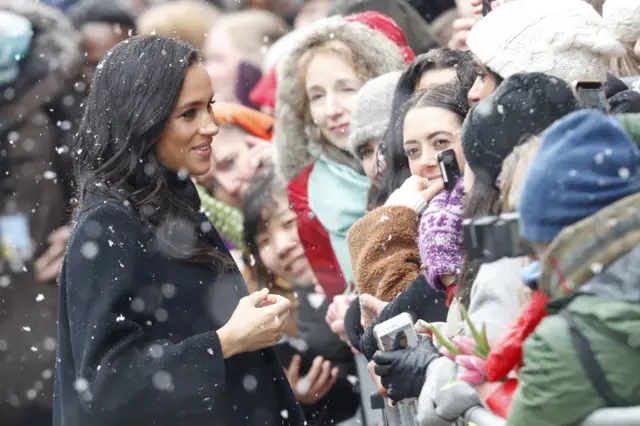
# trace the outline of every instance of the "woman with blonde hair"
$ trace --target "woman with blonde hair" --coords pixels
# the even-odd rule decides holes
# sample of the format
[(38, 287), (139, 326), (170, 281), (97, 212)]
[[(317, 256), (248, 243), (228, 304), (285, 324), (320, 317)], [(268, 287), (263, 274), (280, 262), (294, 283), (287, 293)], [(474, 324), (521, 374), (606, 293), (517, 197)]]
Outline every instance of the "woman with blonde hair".
[(154, 34), (167, 37), (176, 37), (186, 42), (202, 52), (207, 32), (220, 16), (220, 12), (216, 7), (205, 2), (190, 0), (180, 0), (156, 5), (149, 8), (138, 18), (137, 23), (139, 34)]
[[(276, 119), (276, 167), (288, 184), (289, 200), (297, 214), (297, 223), (302, 243), (315, 274), (329, 299), (340, 294), (354, 292), (346, 233), (353, 223), (367, 212), (367, 194), (370, 183), (357, 159), (347, 149), (352, 104), (358, 91), (366, 81), (386, 73), (403, 69), (405, 65), (402, 49), (380, 30), (337, 16), (313, 23), (306, 28), (289, 53), (279, 61), (277, 70)], [(387, 16), (380, 15), (391, 23), (395, 25)]]
[(270, 46), (279, 39), (289, 32), (289, 27), (281, 17), (268, 11), (256, 9), (252, 9), (227, 14), (220, 18), (211, 29), (207, 35), (204, 50), (206, 66), (219, 101), (240, 102), (248, 106), (248, 94), (261, 77), (261, 68), (264, 56)]

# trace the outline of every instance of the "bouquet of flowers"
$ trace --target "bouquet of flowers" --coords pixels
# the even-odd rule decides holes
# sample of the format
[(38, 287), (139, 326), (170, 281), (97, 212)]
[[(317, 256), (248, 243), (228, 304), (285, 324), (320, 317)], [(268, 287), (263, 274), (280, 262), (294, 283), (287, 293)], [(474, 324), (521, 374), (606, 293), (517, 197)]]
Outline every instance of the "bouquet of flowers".
[(464, 368), (458, 373), (457, 380), (464, 381), (474, 386), (485, 406), (495, 414), (503, 418), (507, 418), (513, 395), (517, 387), (517, 372), (522, 365), (522, 346), (527, 337), (531, 334), (547, 314), (545, 308), (549, 299), (540, 289), (535, 289), (528, 303), (513, 323), (506, 329), (504, 334), (492, 348), (488, 342), (485, 325), (479, 330), (472, 322), (464, 306), (460, 305), (461, 314), (473, 337), (457, 336), (450, 340), (443, 336), (435, 326), (431, 328), (432, 334), (442, 345), (441, 353), (449, 358)]

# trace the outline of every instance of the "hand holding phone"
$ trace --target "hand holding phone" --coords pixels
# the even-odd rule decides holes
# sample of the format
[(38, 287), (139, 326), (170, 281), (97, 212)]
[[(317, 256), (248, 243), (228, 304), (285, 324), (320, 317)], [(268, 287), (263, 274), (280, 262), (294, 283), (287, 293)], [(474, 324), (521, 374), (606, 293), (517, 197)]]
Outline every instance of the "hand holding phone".
[(438, 156), (438, 162), (443, 180), (445, 189), (448, 191), (453, 191), (456, 185), (457, 181), (461, 174), (455, 151), (452, 148), (439, 153)]

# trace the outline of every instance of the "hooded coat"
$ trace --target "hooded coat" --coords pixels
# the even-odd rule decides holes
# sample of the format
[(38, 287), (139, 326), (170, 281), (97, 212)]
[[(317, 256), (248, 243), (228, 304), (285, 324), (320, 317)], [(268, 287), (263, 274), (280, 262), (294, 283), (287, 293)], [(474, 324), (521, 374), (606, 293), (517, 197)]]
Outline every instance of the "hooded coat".
[[(4, 426), (26, 421), (24, 416), (40, 409), (50, 409), (51, 404), (57, 332), (55, 323), (59, 289), (53, 280), (44, 283), (35, 281), (32, 263), (47, 249), (47, 235), (67, 222), (70, 191), (63, 183), (70, 183), (65, 177), (71, 174), (71, 167), (66, 154), (72, 134), (71, 128), (74, 117), (68, 116), (61, 103), (54, 105), (69, 83), (73, 82), (82, 59), (80, 51), (80, 37), (60, 11), (38, 3), (0, 0), (0, 8), (27, 18), (33, 26), (34, 34), (29, 51), (21, 66), (17, 79), (0, 89), (4, 95), (0, 105), (0, 142), (9, 155), (2, 162), (10, 171), (11, 176), (9, 201), (3, 197), (3, 209), (14, 202), (18, 214), (26, 217), (31, 240), (36, 244), (33, 255), (22, 271), (12, 271), (5, 264), (0, 287), (0, 405), (0, 417)], [(13, 98), (5, 97), (7, 93), (13, 93)]]
[[(342, 17), (337, 16), (321, 20), (302, 29), (302, 33), (287, 56), (279, 60), (277, 72), (278, 80), (276, 99), (276, 118), (278, 123), (275, 133), (277, 170), (288, 183), (289, 200), (297, 214), (298, 231), (311, 265), (328, 298), (353, 290), (353, 285), (345, 280), (343, 273), (350, 276), (351, 269), (347, 253), (346, 261), (341, 264), (335, 253), (336, 247), (341, 253), (348, 252), (346, 245), (346, 233), (351, 224), (366, 212), (366, 190), (362, 191), (363, 205), (359, 207), (355, 201), (346, 208), (334, 206), (332, 214), (347, 216), (348, 220), (342, 220), (341, 229), (327, 230), (328, 220), (323, 211), (314, 211), (313, 204), (326, 198), (326, 203), (339, 202), (336, 191), (340, 191), (340, 178), (331, 173), (331, 166), (326, 168), (323, 176), (319, 175), (321, 168), (314, 168), (319, 151), (330, 152), (329, 161), (339, 167), (356, 163), (355, 158), (345, 151), (329, 146), (327, 142), (309, 140), (318, 130), (308, 118), (308, 104), (304, 82), (299, 72), (298, 62), (304, 53), (311, 48), (329, 40), (339, 41), (346, 45), (370, 73), (369, 79), (386, 73), (404, 69), (405, 63), (401, 49), (380, 31), (374, 30), (358, 22), (349, 22)], [(315, 185), (326, 189), (310, 193), (309, 187)]]

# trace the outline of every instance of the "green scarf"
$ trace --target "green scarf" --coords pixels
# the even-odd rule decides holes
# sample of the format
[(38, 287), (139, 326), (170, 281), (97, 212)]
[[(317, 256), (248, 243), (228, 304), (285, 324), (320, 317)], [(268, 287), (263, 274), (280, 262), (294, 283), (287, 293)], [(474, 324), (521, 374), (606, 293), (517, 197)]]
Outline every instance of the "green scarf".
[(227, 240), (233, 244), (239, 249), (244, 249), (243, 224), (243, 217), (240, 210), (212, 197), (203, 186), (196, 185), (201, 201), (202, 208), (216, 230), (220, 233), (222, 238)]

